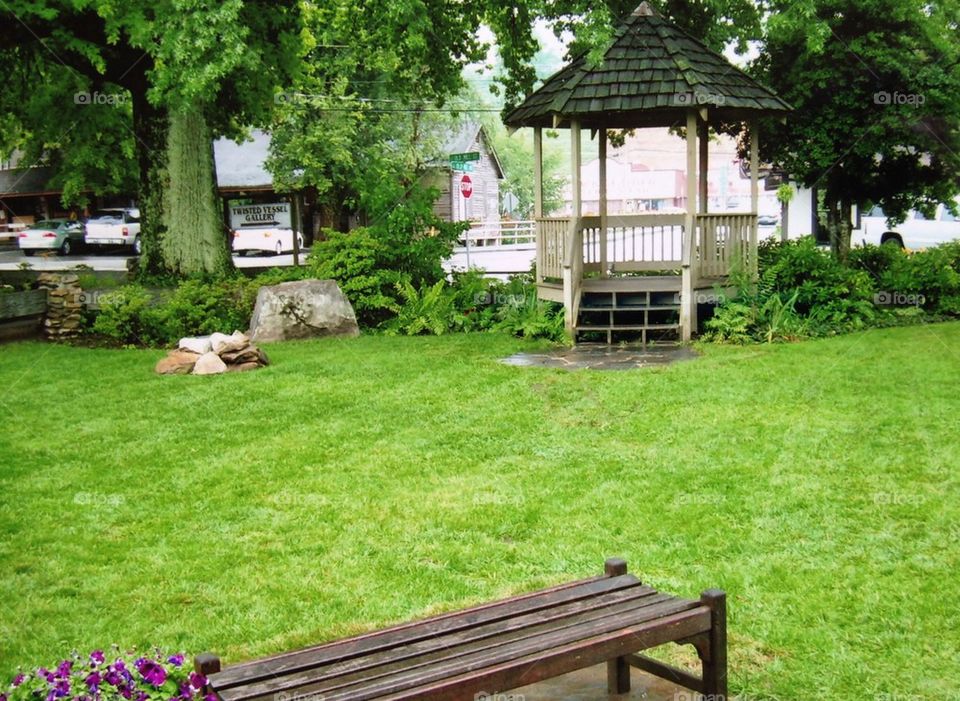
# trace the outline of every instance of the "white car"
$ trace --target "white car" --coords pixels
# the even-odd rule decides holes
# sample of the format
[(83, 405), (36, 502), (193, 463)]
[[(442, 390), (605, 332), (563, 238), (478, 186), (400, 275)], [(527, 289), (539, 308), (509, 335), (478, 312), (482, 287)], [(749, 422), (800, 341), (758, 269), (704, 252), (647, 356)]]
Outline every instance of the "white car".
[[(275, 227), (255, 226), (251, 227), (243, 227), (233, 230), (232, 252), (243, 254), (248, 251), (256, 251), (271, 252), (279, 255), (285, 252), (292, 252), (294, 248), (293, 230), (289, 228)], [(298, 248), (303, 249), (303, 237), (298, 232), (297, 236)]]
[(86, 223), (85, 243), (94, 245), (131, 246), (136, 254), (141, 254), (140, 221), (140, 213), (138, 209), (133, 208), (99, 209)]
[(69, 255), (84, 241), (84, 226), (81, 222), (64, 219), (51, 219), (38, 221), (17, 235), (18, 246), (26, 256), (31, 256), (38, 250), (57, 250), (63, 255)]
[[(885, 214), (877, 206), (862, 216), (860, 227), (853, 230), (851, 240), (854, 245), (863, 244), (872, 244), (876, 245), (891, 243), (910, 249), (928, 248), (947, 242), (960, 239), (960, 221), (941, 203), (937, 208), (933, 218), (928, 219), (919, 212), (911, 211), (903, 223), (888, 227)], [(957, 199), (959, 208), (960, 198)]]

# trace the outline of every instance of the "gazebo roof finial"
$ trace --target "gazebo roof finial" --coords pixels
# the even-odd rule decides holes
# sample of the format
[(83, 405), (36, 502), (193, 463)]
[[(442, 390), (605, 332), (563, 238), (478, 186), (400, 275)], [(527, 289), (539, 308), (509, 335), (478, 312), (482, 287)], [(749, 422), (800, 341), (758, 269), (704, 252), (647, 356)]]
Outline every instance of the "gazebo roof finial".
[(651, 16), (658, 16), (658, 14), (654, 8), (645, 0), (633, 11), (631, 17)]

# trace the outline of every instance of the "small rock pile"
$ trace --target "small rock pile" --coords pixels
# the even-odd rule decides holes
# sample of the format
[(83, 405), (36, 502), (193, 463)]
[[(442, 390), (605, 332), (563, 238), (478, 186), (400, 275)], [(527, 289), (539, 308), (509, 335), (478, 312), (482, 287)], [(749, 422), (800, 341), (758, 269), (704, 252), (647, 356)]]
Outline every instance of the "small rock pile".
[(80, 333), (83, 303), (83, 291), (78, 285), (78, 276), (74, 274), (43, 273), (38, 276), (37, 282), (39, 289), (47, 289), (47, 309), (44, 324), (44, 333), (49, 340), (62, 340), (77, 337)]
[(156, 364), (155, 371), (159, 374), (186, 374), (205, 375), (252, 370), (268, 365), (269, 361), (265, 353), (259, 348), (251, 343), (248, 335), (236, 330), (232, 335), (217, 333), (203, 337), (189, 337), (181, 339), (177, 349), (171, 351)]

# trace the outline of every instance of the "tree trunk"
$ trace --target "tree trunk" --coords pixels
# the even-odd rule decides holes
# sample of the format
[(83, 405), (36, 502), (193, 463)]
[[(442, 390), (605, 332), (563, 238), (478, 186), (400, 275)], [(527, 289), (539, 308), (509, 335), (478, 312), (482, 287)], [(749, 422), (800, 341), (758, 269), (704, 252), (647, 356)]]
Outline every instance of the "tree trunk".
[(839, 259), (840, 242), (839, 237), (839, 204), (836, 197), (828, 190), (825, 195), (825, 205), (827, 217), (827, 228), (831, 250), (832, 254)]
[(139, 170), (138, 206), (140, 211), (142, 251), (139, 262), (140, 272), (147, 274), (161, 274), (169, 272), (163, 258), (164, 222), (164, 194), (168, 186), (166, 143), (169, 123), (167, 112), (148, 103), (145, 92), (132, 91), (133, 123)]
[(838, 225), (838, 259), (845, 262), (848, 258), (850, 250), (852, 233), (852, 206), (849, 198), (842, 198), (840, 204), (840, 213)]
[(167, 155), (169, 170), (169, 184), (164, 202), (166, 232), (162, 244), (164, 262), (172, 272), (183, 275), (203, 274), (220, 275), (227, 273), (233, 266), (228, 243), (228, 230), (223, 221), (219, 197), (217, 191), (212, 139), (201, 105), (194, 105), (188, 108), (170, 112), (167, 142)]

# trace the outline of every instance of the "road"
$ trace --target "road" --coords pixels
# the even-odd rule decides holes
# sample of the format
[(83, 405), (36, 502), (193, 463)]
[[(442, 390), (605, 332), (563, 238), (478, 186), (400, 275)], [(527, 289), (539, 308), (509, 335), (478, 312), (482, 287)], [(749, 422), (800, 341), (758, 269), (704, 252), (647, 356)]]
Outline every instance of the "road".
[[(61, 256), (53, 252), (47, 253), (39, 253), (27, 258), (18, 248), (0, 244), (0, 271), (15, 271), (20, 269), (23, 264), (29, 264), (30, 269), (37, 271), (62, 271), (81, 265), (88, 266), (95, 271), (126, 271), (129, 260), (134, 257), (122, 248), (114, 249), (107, 248), (83, 251), (79, 255)], [(287, 267), (293, 265), (293, 253), (280, 255), (272, 254), (252, 254), (232, 257), (237, 268), (260, 268)], [(301, 264), (306, 259), (309, 249), (304, 249), (301, 253)]]

